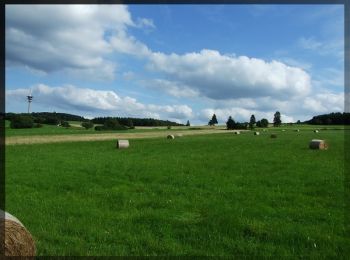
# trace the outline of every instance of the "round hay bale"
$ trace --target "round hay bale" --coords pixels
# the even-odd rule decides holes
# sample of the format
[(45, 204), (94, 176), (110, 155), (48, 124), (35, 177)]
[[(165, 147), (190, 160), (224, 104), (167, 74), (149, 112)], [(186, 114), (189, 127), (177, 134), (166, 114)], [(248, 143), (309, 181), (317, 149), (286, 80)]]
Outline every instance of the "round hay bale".
[(234, 131), (234, 134), (239, 135), (240, 133), (240, 131)]
[(328, 145), (325, 140), (316, 139), (312, 139), (309, 144), (309, 148), (311, 149), (324, 150), (328, 149)]
[(317, 133), (320, 132), (316, 129), (315, 131), (314, 129), (314, 133)]
[(167, 139), (175, 139), (175, 136), (173, 135), (169, 135), (168, 134)]
[(295, 130), (296, 132), (300, 132), (300, 130), (298, 129)]
[(260, 135), (260, 132), (256, 132), (258, 131), (254, 132), (254, 135)]
[(277, 135), (275, 134), (271, 134), (270, 137), (273, 138), (277, 138)]
[(129, 147), (129, 141), (127, 140), (118, 140), (116, 144), (116, 148), (119, 149), (125, 149)]
[[(5, 256), (35, 256), (36, 250), (35, 243), (30, 233), (18, 219), (10, 214), (1, 210), (0, 211), (1, 219), (0, 230), (1, 236), (4, 237), (4, 250)], [(3, 232), (5, 232), (5, 236), (3, 236)]]

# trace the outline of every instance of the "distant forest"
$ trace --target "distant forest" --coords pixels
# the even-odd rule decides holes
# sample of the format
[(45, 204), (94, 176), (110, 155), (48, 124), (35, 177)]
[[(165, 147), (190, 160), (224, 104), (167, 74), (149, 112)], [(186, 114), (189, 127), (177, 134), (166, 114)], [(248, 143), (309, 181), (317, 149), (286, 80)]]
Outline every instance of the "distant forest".
[[(117, 119), (121, 125), (130, 126), (131, 123), (134, 126), (184, 126), (181, 124), (167, 120), (161, 120), (150, 118), (141, 118), (119, 117), (97, 117), (89, 120), (81, 116), (70, 114), (65, 113), (47, 112), (30, 113), (33, 118), (34, 122), (41, 123), (55, 124), (55, 123), (63, 121), (91, 121), (95, 124), (103, 124), (108, 119)], [(302, 122), (306, 124), (319, 125), (350, 125), (350, 113), (346, 113), (336, 112), (338, 113), (333, 113), (314, 116), (312, 119)], [(14, 115), (29, 115), (26, 113), (17, 114), (15, 113), (5, 113), (5, 120), (12, 120)]]
[[(134, 126), (183, 126), (183, 124), (178, 124), (178, 123), (166, 120), (161, 120), (150, 118), (141, 118), (119, 117), (97, 117), (91, 120), (89, 120), (81, 116), (70, 114), (65, 113), (47, 112), (39, 112), (37, 113), (33, 113), (29, 114), (33, 117), (34, 122), (39, 123), (56, 124), (63, 121), (91, 121), (95, 124), (103, 124), (108, 119), (117, 119), (121, 125), (130, 126), (131, 123)], [(29, 115), (26, 113), (17, 114), (15, 113), (5, 113), (5, 120), (11, 120), (16, 115)]]
[[(123, 125), (129, 126), (130, 125), (130, 121), (132, 122), (133, 126), (183, 126), (183, 124), (180, 124), (166, 120), (161, 120), (150, 118), (134, 118), (126, 117), (128, 118), (122, 117), (113, 117), (113, 118), (113, 119), (117, 119), (120, 124)], [(97, 118), (92, 119), (91, 121), (95, 124), (104, 124), (104, 123), (107, 119), (111, 119), (112, 117), (95, 117)]]
[(337, 112), (339, 113), (333, 113), (315, 116), (310, 120), (304, 122), (304, 123), (316, 125), (350, 125), (350, 113), (343, 113)]

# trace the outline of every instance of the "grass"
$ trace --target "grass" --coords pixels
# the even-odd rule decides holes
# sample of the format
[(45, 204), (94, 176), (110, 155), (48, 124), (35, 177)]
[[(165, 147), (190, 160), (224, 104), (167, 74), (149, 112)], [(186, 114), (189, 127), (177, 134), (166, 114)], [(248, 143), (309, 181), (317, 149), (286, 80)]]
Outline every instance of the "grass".
[[(250, 133), (183, 137), (174, 140), (160, 139), (146, 139), (130, 140), (130, 148), (126, 150), (116, 150), (114, 141), (68, 143), (6, 146), (6, 210), (20, 219), (32, 233), (36, 241), (39, 255), (206, 255), (285, 256), (323, 258), (345, 256), (349, 239), (344, 233), (344, 185), (344, 131), (323, 131), (317, 134), (307, 131), (298, 133), (290, 131), (278, 134), (278, 139), (270, 139), (267, 132), (255, 137)], [(330, 141), (330, 149), (325, 151), (308, 150), (308, 142), (316, 136)]]
[[(83, 128), (78, 126), (80, 122), (69, 121), (73, 125), (67, 128), (54, 125), (49, 125), (43, 124), (41, 128), (18, 129), (14, 129), (10, 128), (10, 123), (7, 119), (5, 122), (5, 134), (7, 137), (16, 136), (23, 136), (46, 135), (61, 135), (84, 134), (92, 134), (115, 133), (140, 133), (145, 132), (166, 131), (170, 131), (166, 127), (148, 128), (143, 127), (139, 128), (125, 130), (103, 131), (95, 131), (94, 128), (88, 129)], [(172, 130), (177, 129), (186, 130), (186, 127), (173, 127)]]

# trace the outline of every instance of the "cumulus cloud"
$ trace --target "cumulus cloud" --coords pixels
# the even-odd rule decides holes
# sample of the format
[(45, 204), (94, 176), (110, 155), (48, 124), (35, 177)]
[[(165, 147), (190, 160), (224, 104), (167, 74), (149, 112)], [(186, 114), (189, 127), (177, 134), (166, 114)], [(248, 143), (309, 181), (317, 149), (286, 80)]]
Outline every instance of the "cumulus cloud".
[(153, 21), (141, 18), (137, 24), (132, 19), (127, 7), (123, 5), (113, 5), (109, 6), (97, 5), (8, 5), (5, 12), (6, 20), (5, 32), (6, 36), (6, 61), (8, 66), (17, 65), (27, 66), (33, 69), (49, 73), (56, 71), (64, 70), (83, 77), (89, 75), (95, 78), (110, 80), (114, 78), (116, 66), (113, 62), (109, 61), (106, 56), (113, 51), (129, 52), (135, 53), (135, 49), (128, 48), (128, 43), (132, 42), (131, 46), (148, 49), (126, 33), (128, 27), (152, 27)]
[[(70, 85), (55, 87), (48, 86), (43, 84), (40, 84), (32, 87), (32, 93), (34, 97), (34, 102), (41, 105), (47, 105), (69, 111), (71, 109), (84, 112), (95, 111), (98, 115), (103, 114), (110, 114), (116, 116), (149, 117), (166, 119), (171, 118), (179, 120), (184, 120), (192, 117), (193, 115), (192, 109), (186, 105), (166, 105), (144, 104), (131, 97), (120, 97), (116, 92), (108, 90), (97, 90), (86, 88), (80, 88)], [(6, 95), (7, 105), (16, 102), (24, 102), (28, 93), (28, 89), (16, 89), (6, 91)]]
[(235, 57), (228, 55), (222, 55), (218, 51), (205, 49), (199, 52), (187, 53), (183, 55), (179, 55), (174, 53), (167, 55), (163, 53), (153, 53), (149, 57), (148, 69), (159, 71), (173, 77), (176, 81), (180, 82), (207, 97), (214, 99), (224, 99), (248, 97), (253, 97), (272, 96), (287, 99), (293, 96), (302, 96), (308, 94), (311, 88), (310, 77), (305, 71), (299, 68), (288, 66), (283, 63), (276, 61), (267, 62), (263, 60), (244, 56)]
[(254, 114), (258, 120), (262, 118), (266, 118), (272, 122), (275, 111), (280, 111), (282, 115), (282, 122), (294, 122), (299, 119), (304, 120), (310, 119), (312, 116), (322, 114), (333, 112), (343, 112), (345, 108), (346, 103), (344, 99), (344, 93), (336, 93), (328, 91), (323, 91), (318, 93), (310, 95), (301, 99), (292, 99), (283, 101), (269, 97), (267, 98), (263, 98), (251, 99), (253, 98), (229, 100), (225, 102), (215, 102), (214, 107), (216, 108), (209, 108), (201, 110), (198, 116), (200, 117), (202, 121), (209, 120), (214, 112), (215, 113), (222, 118), (222, 124), (229, 116), (233, 116), (234, 119), (240, 121), (249, 121), (250, 116)]
[(327, 91), (323, 91), (325, 92), (317, 93), (312, 96), (305, 98), (302, 104), (302, 107), (307, 111), (309, 111), (315, 114), (334, 112), (343, 112), (344, 110), (344, 93), (334, 93)]
[[(269, 122), (273, 122), (274, 112), (264, 112), (253, 110), (246, 109), (238, 107), (235, 107), (231, 108), (227, 108), (209, 109), (211, 108), (201, 110), (198, 115), (204, 122), (206, 119), (207, 123), (215, 112), (217, 117), (220, 124), (224, 124), (227, 120), (229, 116), (232, 116), (234, 120), (241, 122), (249, 122), (250, 117), (253, 113), (258, 121), (259, 120), (263, 118), (267, 118)], [(281, 118), (283, 122), (295, 122), (295, 119), (292, 117), (281, 113)]]
[(188, 86), (182, 84), (178, 82), (165, 80), (163, 79), (155, 79), (153, 80), (147, 80), (149, 81), (144, 80), (140, 82), (142, 85), (147, 87), (163, 91), (172, 96), (177, 97), (195, 97), (199, 96), (199, 92), (195, 90)]

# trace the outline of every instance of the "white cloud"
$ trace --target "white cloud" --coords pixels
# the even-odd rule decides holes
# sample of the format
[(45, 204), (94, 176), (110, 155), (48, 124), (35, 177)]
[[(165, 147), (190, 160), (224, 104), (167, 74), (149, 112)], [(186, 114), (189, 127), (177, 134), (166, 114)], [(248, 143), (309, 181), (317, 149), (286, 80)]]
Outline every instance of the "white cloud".
[(313, 113), (314, 114), (319, 114), (333, 112), (343, 112), (344, 110), (344, 93), (333, 93), (326, 91), (328, 92), (316, 93), (312, 96), (310, 96), (305, 99), (302, 104), (302, 108)]
[(113, 51), (119, 51), (125, 53), (147, 52), (147, 47), (135, 40), (132, 36), (128, 36), (126, 31), (128, 27), (152, 27), (152, 21), (141, 17), (137, 24), (132, 19), (127, 7), (123, 5), (111, 5), (107, 6), (101, 5), (6, 5), (6, 20), (6, 61), (9, 66), (17, 65), (22, 66), (27, 66), (35, 70), (46, 72), (65, 71), (84, 78), (88, 76), (99, 79), (112, 80), (115, 75), (116, 64), (107, 59), (107, 55)]
[(153, 80), (144, 80), (140, 82), (142, 85), (147, 87), (163, 91), (172, 96), (177, 97), (195, 97), (199, 96), (199, 92), (189, 87), (178, 82), (170, 81), (162, 79), (155, 79)]
[(214, 99), (224, 99), (248, 97), (254, 97), (273, 96), (286, 99), (292, 96), (302, 96), (308, 94), (311, 88), (310, 77), (306, 72), (299, 68), (295, 67), (291, 67), (277, 61), (267, 62), (263, 60), (244, 56), (234, 57), (227, 55), (223, 55), (214, 50), (203, 50), (198, 53), (195, 52), (182, 55), (174, 54), (167, 55), (163, 53), (153, 53), (149, 57), (149, 61), (148, 68), (155, 71), (166, 73), (182, 84), (190, 87), (194, 90), (199, 92), (204, 96)]
[(275, 111), (280, 111), (282, 115), (282, 122), (294, 122), (299, 119), (303, 121), (312, 118), (312, 116), (317, 115), (334, 112), (344, 112), (344, 93), (337, 93), (324, 90), (323, 91), (314, 93), (301, 99), (296, 98), (283, 101), (271, 97), (263, 98), (251, 98), (228, 100), (224, 102), (215, 102), (212, 108), (203, 109), (198, 115), (202, 121), (208, 121), (214, 113), (223, 120), (222, 123), (230, 116), (239, 121), (249, 121), (250, 116), (254, 114), (258, 120), (262, 118), (267, 118), (270, 122), (273, 118)]
[(145, 28), (154, 29), (156, 28), (152, 19), (144, 18), (138, 18), (137, 21), (137, 27), (141, 28)]
[[(261, 120), (262, 118), (266, 118), (269, 122), (273, 122), (274, 112), (263, 112), (254, 110), (250, 110), (238, 107), (234, 107), (232, 108), (204, 109), (200, 111), (199, 116), (203, 121), (209, 121), (214, 113), (215, 113), (218, 119), (220, 125), (221, 124), (225, 124), (229, 116), (232, 116), (235, 121), (242, 122), (249, 122), (249, 120), (252, 114), (254, 114), (254, 115), (257, 120)], [(293, 117), (285, 115), (286, 114), (281, 113), (281, 117), (282, 121), (286, 123), (289, 122), (294, 122), (296, 121)]]
[(338, 38), (323, 40), (315, 39), (314, 37), (310, 37), (306, 38), (305, 37), (301, 37), (298, 41), (297, 43), (299, 47), (303, 48), (303, 49), (312, 51), (324, 56), (326, 55), (330, 55), (338, 57), (341, 61), (344, 57), (344, 39), (342, 38)]
[[(47, 105), (54, 108), (63, 109), (67, 111), (72, 110), (84, 112), (95, 111), (96, 115), (106, 114), (110, 115), (119, 116), (146, 117), (160, 118), (164, 119), (173, 118), (179, 120), (184, 120), (192, 117), (193, 115), (192, 109), (186, 105), (165, 105), (144, 104), (131, 97), (120, 97), (116, 92), (108, 90), (97, 90), (86, 88), (79, 88), (71, 85), (67, 85), (58, 87), (53, 87), (42, 84), (32, 87), (33, 102), (42, 105)], [(7, 106), (19, 102), (24, 102), (29, 92), (28, 89), (17, 89), (13, 90), (6, 90), (6, 96)]]

